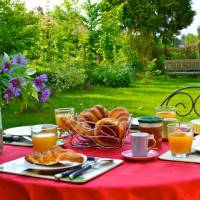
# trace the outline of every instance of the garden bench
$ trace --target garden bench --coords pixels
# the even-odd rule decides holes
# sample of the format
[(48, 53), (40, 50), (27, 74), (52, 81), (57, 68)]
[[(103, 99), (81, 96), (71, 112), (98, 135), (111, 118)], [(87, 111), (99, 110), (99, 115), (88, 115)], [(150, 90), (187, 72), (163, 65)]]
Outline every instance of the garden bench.
[[(200, 86), (188, 86), (186, 87), (180, 88), (173, 92), (168, 96), (164, 99), (160, 106), (166, 106), (170, 105), (171, 106), (175, 106), (177, 110), (176, 113), (177, 115), (182, 117), (187, 116), (193, 111), (197, 116), (200, 116)], [(187, 102), (184, 101), (187, 99)], [(194, 93), (195, 91), (195, 95)], [(180, 98), (177, 98), (178, 97)]]
[(199, 75), (200, 73), (200, 59), (181, 59), (177, 60), (165, 60), (165, 75)]

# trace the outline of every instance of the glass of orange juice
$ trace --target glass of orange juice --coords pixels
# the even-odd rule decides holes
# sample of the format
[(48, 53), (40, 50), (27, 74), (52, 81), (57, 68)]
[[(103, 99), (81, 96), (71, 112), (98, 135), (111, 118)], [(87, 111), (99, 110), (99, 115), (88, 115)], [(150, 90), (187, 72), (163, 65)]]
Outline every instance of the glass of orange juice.
[(156, 112), (156, 116), (163, 118), (176, 118), (176, 107), (174, 106), (159, 106), (155, 108)]
[(68, 132), (70, 129), (70, 121), (74, 119), (75, 115), (75, 111), (74, 108), (59, 108), (55, 109), (55, 115), (56, 123), (58, 127), (58, 131), (59, 130), (61, 135), (59, 136), (61, 136), (63, 132)]
[(168, 129), (168, 133), (169, 149), (171, 151), (172, 155), (178, 158), (183, 158), (188, 156), (188, 152), (189, 154), (191, 152), (192, 140), (193, 142), (192, 124), (190, 123), (184, 123), (178, 122), (176, 123), (169, 124), (167, 125)]
[(41, 152), (43, 152), (49, 150), (54, 146), (56, 145), (57, 139), (57, 126), (52, 124), (42, 124), (40, 125), (36, 125), (31, 127), (32, 142), (34, 151)]
[(167, 125), (171, 123), (175, 123), (177, 121), (176, 118), (176, 107), (172, 106), (158, 106), (158, 108), (157, 106), (155, 110), (156, 112), (156, 116), (163, 118), (163, 125), (162, 136), (163, 140), (167, 140), (168, 138), (168, 130)]

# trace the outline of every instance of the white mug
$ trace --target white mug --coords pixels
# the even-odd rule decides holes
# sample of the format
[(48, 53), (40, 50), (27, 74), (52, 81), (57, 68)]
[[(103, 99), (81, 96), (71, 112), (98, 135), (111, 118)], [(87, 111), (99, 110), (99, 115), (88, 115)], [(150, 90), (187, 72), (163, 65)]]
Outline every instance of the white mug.
[[(156, 144), (156, 142), (154, 138), (154, 135), (151, 135), (147, 133), (143, 132), (138, 132), (130, 134), (131, 138), (132, 154), (133, 157), (145, 157), (147, 154), (149, 150), (149, 149), (153, 148)], [(148, 146), (149, 139), (150, 140), (154, 141), (152, 142), (154, 143), (150, 146)]]

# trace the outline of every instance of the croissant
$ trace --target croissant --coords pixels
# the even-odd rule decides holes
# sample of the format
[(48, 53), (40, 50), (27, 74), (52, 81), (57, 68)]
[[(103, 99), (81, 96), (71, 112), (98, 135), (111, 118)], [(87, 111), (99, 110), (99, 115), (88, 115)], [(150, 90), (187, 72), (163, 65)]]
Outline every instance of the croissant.
[(118, 108), (115, 108), (111, 111), (109, 112), (108, 117), (117, 119), (117, 120), (121, 122), (124, 121), (128, 121), (130, 115), (126, 108), (120, 107), (116, 107)]
[(57, 157), (53, 156), (55, 155), (53, 154), (49, 151), (49, 152), (42, 153), (38, 152), (33, 152), (35, 153), (27, 155), (26, 154), (25, 159), (28, 161), (35, 164), (48, 165), (53, 165), (57, 163), (58, 161), (57, 162)]
[(93, 130), (95, 127), (95, 123), (101, 119), (106, 117), (108, 116), (108, 112), (106, 108), (100, 105), (96, 105), (91, 108), (87, 109), (80, 113), (78, 117), (78, 121), (76, 121), (72, 118), (62, 118), (62, 122), (65, 127), (67, 127), (67, 129), (73, 131), (71, 132), (79, 133), (83, 135), (94, 135), (94, 131)]
[(116, 147), (121, 145), (122, 140), (125, 134), (125, 130), (124, 126), (120, 124), (118, 120), (111, 118), (105, 118), (101, 120), (99, 120), (96, 124), (95, 130), (94, 132), (96, 143), (103, 146), (110, 147), (116, 146)]
[(83, 122), (75, 121), (74, 120), (70, 122), (70, 130), (73, 132), (78, 133), (82, 135), (86, 135), (93, 136), (94, 134), (94, 130), (87, 122)]
[(69, 149), (64, 149), (60, 147), (56, 147), (52, 149), (45, 152), (39, 153), (41, 152), (35, 152), (31, 154), (26, 155), (25, 158), (28, 161), (35, 164), (46, 165), (53, 165), (59, 162), (60, 161), (66, 161), (82, 163), (84, 159), (82, 155), (73, 150)]
[(102, 119), (107, 117), (108, 116), (108, 112), (106, 108), (100, 105), (96, 105), (92, 107), (92, 108), (84, 110), (84, 111), (80, 113), (78, 117), (78, 121), (82, 122), (86, 122), (92, 126), (93, 127), (95, 126), (95, 122), (96, 122)]

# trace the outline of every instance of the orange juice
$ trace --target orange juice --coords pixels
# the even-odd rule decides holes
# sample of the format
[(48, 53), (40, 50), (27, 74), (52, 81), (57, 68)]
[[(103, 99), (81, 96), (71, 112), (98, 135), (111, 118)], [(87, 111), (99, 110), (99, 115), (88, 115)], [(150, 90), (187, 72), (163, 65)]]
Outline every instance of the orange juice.
[(172, 153), (183, 154), (189, 153), (191, 150), (192, 143), (193, 139), (193, 136), (191, 134), (184, 132), (172, 132), (174, 133), (169, 133), (168, 137), (169, 143), (169, 148)]
[(56, 143), (57, 137), (55, 133), (35, 133), (37, 134), (32, 134), (32, 139), (33, 149), (36, 151), (41, 152), (46, 151), (52, 148)]
[(62, 130), (68, 130), (69, 128), (69, 123), (71, 119), (72, 121), (73, 117), (71, 114), (56, 114), (55, 117), (56, 119), (56, 123), (59, 129), (60, 128)]
[(49, 125), (51, 126), (47, 125), (43, 125), (43, 127), (42, 127), (40, 132), (45, 133), (55, 133), (57, 136), (57, 126), (55, 125)]
[(176, 118), (176, 113), (172, 111), (159, 111), (161, 112), (157, 112), (156, 115), (162, 118)]

